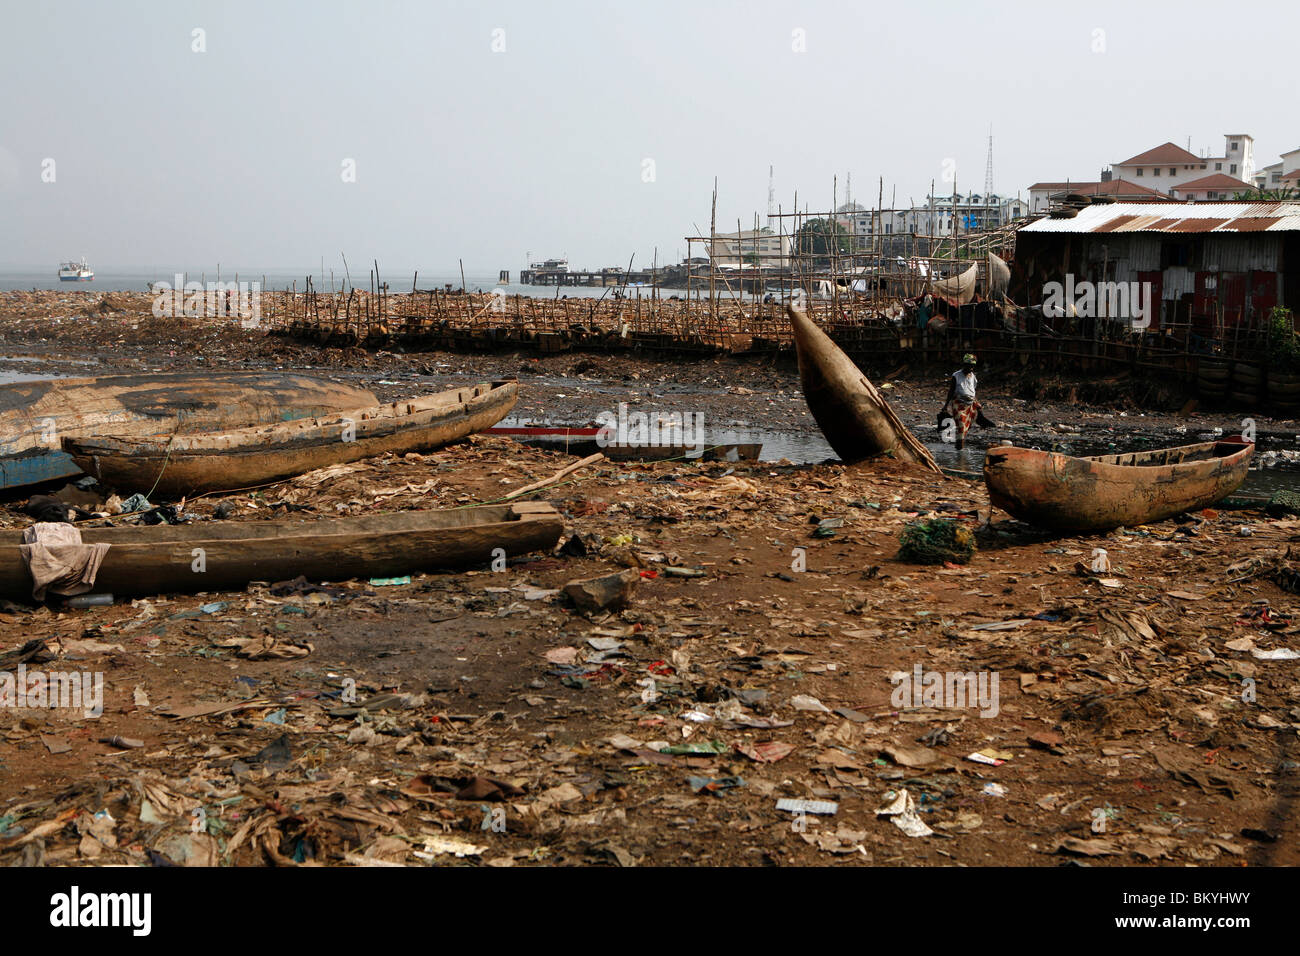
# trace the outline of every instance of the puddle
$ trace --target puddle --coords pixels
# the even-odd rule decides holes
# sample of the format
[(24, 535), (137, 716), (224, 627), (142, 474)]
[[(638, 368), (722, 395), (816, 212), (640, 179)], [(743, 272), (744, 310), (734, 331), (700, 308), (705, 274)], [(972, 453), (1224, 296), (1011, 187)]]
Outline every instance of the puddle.
[(13, 371), (0, 368), (0, 384), (10, 384), (22, 382), (37, 381), (41, 381), (66, 377), (61, 375), (51, 374), (37, 374)]

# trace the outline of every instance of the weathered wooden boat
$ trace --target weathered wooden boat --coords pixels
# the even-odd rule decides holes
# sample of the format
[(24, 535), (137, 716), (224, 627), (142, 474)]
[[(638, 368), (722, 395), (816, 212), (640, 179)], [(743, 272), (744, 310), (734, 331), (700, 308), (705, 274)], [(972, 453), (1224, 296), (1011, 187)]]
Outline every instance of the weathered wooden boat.
[(487, 428), (503, 418), (516, 405), (518, 385), (513, 380), (452, 389), (418, 399), (346, 411), (336, 415), (190, 435), (138, 438), (134, 437), (68, 438), (63, 447), (83, 470), (118, 490), (175, 496), (247, 488), (303, 473), (328, 465), (351, 462), (390, 452), (400, 454), (429, 450)]
[(811, 413), (832, 448), (841, 459), (850, 463), (881, 456), (888, 456), (919, 463), (938, 473), (940, 469), (927, 449), (902, 423), (887, 402), (852, 360), (800, 310), (788, 306), (797, 353), (801, 385)]
[[(563, 530), (563, 517), (546, 502), (520, 502), (452, 510), (406, 512), (319, 520), (215, 521), (193, 524), (81, 529), (83, 543), (110, 543), (92, 589), (120, 596), (209, 591), (244, 587), (250, 581), (274, 582), (304, 576), (313, 581), (397, 576), (422, 571), (471, 566), (489, 568), (498, 547), (510, 558), (555, 546)], [(0, 596), (31, 601), (33, 581), (20, 552), (22, 532), (12, 531), (0, 535)]]
[(600, 436), (602, 429), (597, 426), (496, 426), (484, 430), (486, 434), (494, 434), (510, 437), (528, 445), (585, 457), (599, 451), (612, 461), (666, 461), (671, 460), (750, 461), (757, 460), (762, 450), (762, 443), (725, 443), (681, 444), (601, 443)]
[(1208, 506), (1236, 490), (1244, 482), (1255, 445), (1238, 440), (1210, 442), (1142, 452), (1081, 458), (1015, 446), (997, 446), (987, 449), (983, 472), (991, 503), (1021, 520), (1055, 531), (1098, 531), (1144, 524)]
[(317, 416), (378, 402), (370, 391), (290, 372), (184, 372), (30, 381), (0, 385), (0, 488), (10, 488), (81, 474), (81, 469), (59, 446), (63, 437), (115, 434), (153, 434), (184, 433)]

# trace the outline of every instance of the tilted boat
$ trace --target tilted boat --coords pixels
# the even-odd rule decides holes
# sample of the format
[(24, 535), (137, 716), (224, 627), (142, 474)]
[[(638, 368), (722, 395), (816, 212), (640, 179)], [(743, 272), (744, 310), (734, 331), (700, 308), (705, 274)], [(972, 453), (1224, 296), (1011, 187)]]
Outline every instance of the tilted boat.
[(836, 344), (801, 311), (791, 306), (788, 310), (795, 340), (802, 389), (811, 413), (832, 448), (841, 459), (849, 463), (886, 455), (919, 463), (939, 474), (940, 469), (927, 449), (902, 423), (889, 405), (858, 367)]
[[(397, 576), (422, 571), (480, 565), (489, 569), (499, 547), (510, 558), (555, 546), (563, 530), (563, 517), (546, 502), (518, 502), (511, 504), (449, 510), (407, 512), (316, 520), (214, 521), (192, 524), (81, 529), (83, 544), (109, 543), (92, 589), (117, 596), (210, 591), (243, 587), (250, 581), (277, 582), (302, 575), (313, 581)], [(31, 601), (33, 580), (20, 552), (22, 532), (12, 531), (0, 535), (0, 596)]]
[(1123, 526), (1132, 527), (1210, 505), (1236, 490), (1244, 482), (1255, 445), (1239, 441), (1210, 442), (1142, 452), (1081, 458), (1015, 446), (989, 447), (982, 468), (991, 503), (1023, 521), (1056, 531), (1101, 531)]
[(334, 464), (356, 461), (390, 452), (400, 454), (429, 450), (490, 427), (511, 411), (517, 399), (517, 382), (504, 381), (452, 389), (422, 398), (342, 412), (331, 416), (196, 434), (144, 438), (118, 437), (65, 439), (64, 448), (87, 473), (124, 492), (157, 492), (164, 497), (248, 488)]
[(0, 385), (0, 488), (10, 488), (81, 474), (81, 470), (61, 448), (61, 438), (96, 435), (157, 435), (236, 427), (316, 416), (378, 403), (371, 391), (290, 372), (184, 372), (117, 375), (89, 378), (38, 380)]

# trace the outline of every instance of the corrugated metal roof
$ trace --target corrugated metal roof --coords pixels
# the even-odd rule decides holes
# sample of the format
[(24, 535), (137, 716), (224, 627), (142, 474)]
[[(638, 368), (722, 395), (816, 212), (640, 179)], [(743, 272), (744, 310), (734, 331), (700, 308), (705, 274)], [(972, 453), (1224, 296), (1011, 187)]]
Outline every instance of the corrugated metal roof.
[(1201, 203), (1180, 205), (1165, 203), (1126, 203), (1096, 204), (1080, 209), (1076, 217), (1059, 219), (1045, 217), (1020, 228), (1025, 232), (1092, 233), (1149, 232), (1182, 233), (1240, 233), (1300, 231), (1300, 202), (1262, 202), (1258, 203)]

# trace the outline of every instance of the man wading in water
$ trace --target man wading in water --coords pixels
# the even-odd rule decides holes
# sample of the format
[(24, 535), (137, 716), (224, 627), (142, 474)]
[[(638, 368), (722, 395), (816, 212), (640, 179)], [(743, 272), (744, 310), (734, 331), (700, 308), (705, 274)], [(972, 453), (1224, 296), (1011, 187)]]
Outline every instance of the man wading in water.
[(963, 365), (961, 369), (953, 373), (946, 402), (938, 417), (940, 430), (943, 434), (950, 421), (955, 428), (955, 446), (959, 449), (964, 447), (966, 435), (972, 423), (978, 423), (982, 428), (995, 427), (995, 423), (985, 417), (980, 404), (976, 399), (977, 378), (975, 374), (976, 356), (967, 352), (963, 357)]

